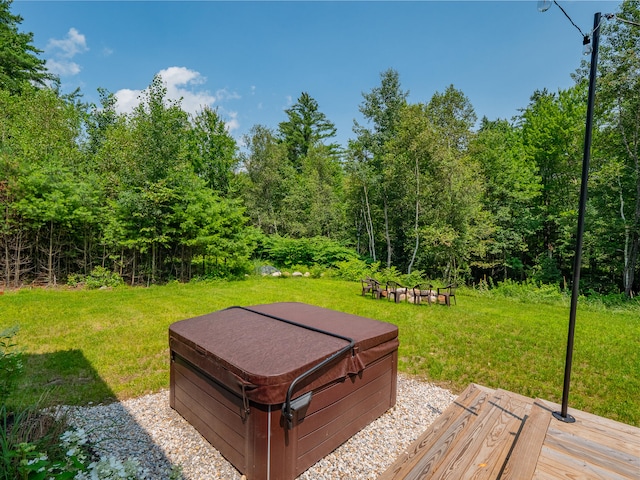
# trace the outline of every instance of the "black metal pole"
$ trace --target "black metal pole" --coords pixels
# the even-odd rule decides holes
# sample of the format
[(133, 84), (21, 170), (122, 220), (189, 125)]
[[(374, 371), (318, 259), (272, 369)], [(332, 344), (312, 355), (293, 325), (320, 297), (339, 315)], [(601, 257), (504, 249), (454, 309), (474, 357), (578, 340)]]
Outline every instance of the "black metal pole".
[(554, 418), (569, 423), (576, 421), (568, 412), (568, 401), (573, 352), (577, 303), (579, 295), (579, 287), (585, 214), (587, 198), (587, 188), (589, 169), (595, 94), (601, 12), (594, 14), (594, 28), (592, 36), (592, 46), (587, 109), (586, 127), (584, 143), (584, 154), (583, 159), (577, 234), (574, 262), (574, 270), (567, 347), (564, 377), (564, 381), (561, 411), (553, 413)]

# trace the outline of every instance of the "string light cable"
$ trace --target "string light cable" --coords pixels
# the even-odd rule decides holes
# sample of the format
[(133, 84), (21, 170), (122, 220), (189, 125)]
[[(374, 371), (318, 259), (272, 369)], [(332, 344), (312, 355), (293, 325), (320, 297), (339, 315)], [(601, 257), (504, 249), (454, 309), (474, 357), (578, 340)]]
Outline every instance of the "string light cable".
[(562, 12), (571, 23), (580, 33), (583, 37), (584, 38), (588, 37), (588, 35), (584, 34), (580, 28), (572, 19), (560, 4), (555, 0), (552, 2), (557, 6), (559, 7)]
[[(586, 34), (582, 31), (580, 27), (576, 24), (563, 7), (555, 0), (553, 2), (562, 12), (565, 16), (570, 22), (579, 32), (583, 38), (584, 53), (586, 54), (590, 53), (590, 48), (591, 38), (595, 32), (595, 31), (599, 29), (602, 23), (602, 19), (598, 24), (590, 33)], [(602, 16), (608, 20), (615, 20), (631, 25), (640, 27), (640, 23), (623, 18), (611, 13), (607, 13)]]
[(633, 21), (625, 19), (614, 14), (605, 14), (605, 17), (609, 20), (613, 19), (621, 22), (629, 24), (635, 26), (640, 27), (640, 23)]

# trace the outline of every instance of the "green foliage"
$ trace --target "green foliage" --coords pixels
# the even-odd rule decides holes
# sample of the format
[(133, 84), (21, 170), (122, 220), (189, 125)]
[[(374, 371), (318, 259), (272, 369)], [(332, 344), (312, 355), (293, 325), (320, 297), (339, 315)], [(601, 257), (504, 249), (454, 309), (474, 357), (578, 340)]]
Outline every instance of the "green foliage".
[(40, 59), (37, 55), (43, 52), (33, 46), (33, 33), (21, 33), (18, 28), (24, 19), (20, 16), (11, 14), (10, 9), (13, 0), (0, 0), (0, 89), (9, 91), (13, 93), (18, 93), (31, 88), (31, 82), (43, 87), (47, 81), (55, 80), (55, 76), (47, 72), (44, 60)]
[[(302, 92), (296, 103), (284, 112), (289, 120), (280, 123), (278, 128), (280, 138), (286, 147), (289, 160), (291, 164), (298, 172), (302, 174), (302, 161), (309, 153), (312, 148), (317, 147), (326, 139), (334, 137), (336, 133), (335, 125), (327, 119), (325, 115), (319, 109), (318, 103), (306, 92)], [(330, 153), (338, 149), (337, 145), (333, 144), (328, 146)]]
[(294, 265), (305, 265), (309, 267), (317, 265), (327, 267), (335, 267), (340, 262), (357, 259), (357, 254), (351, 249), (344, 246), (339, 242), (323, 237), (296, 239), (274, 236), (265, 236), (262, 240), (262, 244), (256, 252), (262, 259), (272, 263), (277, 266), (289, 268)]
[(85, 282), (87, 288), (94, 289), (104, 287), (117, 287), (123, 285), (123, 279), (116, 273), (108, 270), (101, 266), (96, 266), (87, 277), (86, 275)]
[[(170, 100), (161, 76), (154, 77), (132, 114), (117, 114), (114, 95), (100, 89), (100, 106), (80, 104), (77, 96), (62, 96), (56, 89), (27, 87), (29, 82), (41, 85), (50, 79), (32, 44), (32, 35), (18, 32), (21, 17), (10, 14), (10, 0), (0, 0), (0, 235), (0, 283), (13, 289), (30, 282), (55, 286), (60, 278), (77, 285), (97, 264), (115, 272), (131, 286), (197, 278), (238, 278), (248, 272), (256, 241), (254, 231), (302, 241), (300, 245), (263, 243), (258, 255), (285, 268), (304, 264), (319, 274), (342, 263), (338, 275), (353, 279), (363, 269), (350, 261), (359, 255), (412, 276), (403, 280), (409, 284), (423, 275), (461, 283), (486, 277), (557, 283), (571, 274), (584, 132), (586, 69), (577, 73), (575, 87), (555, 92), (536, 90), (519, 116), (510, 121), (484, 119), (475, 132), (476, 114), (466, 95), (451, 84), (424, 103), (409, 103), (398, 72), (391, 69), (381, 72), (379, 85), (363, 95), (359, 108), (364, 122), (354, 124), (355, 137), (343, 153), (331, 142), (336, 130), (310, 95), (304, 91), (275, 130), (256, 125), (245, 138), (242, 153), (217, 110), (206, 107), (194, 117), (186, 113), (179, 102)], [(638, 37), (635, 26), (609, 18), (603, 25), (590, 187), (583, 257), (583, 291), (604, 294), (623, 290), (630, 299), (638, 289), (638, 260), (640, 240), (639, 82)], [(638, 1), (624, 0), (620, 6), (620, 16), (636, 22), (640, 17)], [(358, 255), (340, 253), (341, 243), (354, 246)], [(318, 243), (319, 237), (336, 240), (334, 248)]]
[(225, 195), (229, 193), (233, 179), (233, 175), (237, 162), (236, 152), (237, 148), (236, 142), (226, 129), (226, 125), (217, 111), (206, 106), (193, 120), (194, 125), (190, 132), (190, 145), (188, 151), (195, 173), (206, 182), (207, 186), (218, 193)]
[[(137, 460), (133, 459), (119, 460), (113, 457), (105, 458), (96, 458), (93, 452), (93, 446), (88, 442), (87, 433), (82, 429), (69, 428), (59, 435), (61, 427), (66, 427), (64, 422), (38, 413), (31, 408), (17, 414), (11, 414), (11, 422), (8, 422), (8, 415), (3, 406), (0, 415), (8, 429), (0, 435), (0, 444), (4, 475), (0, 476), (0, 480), (72, 480), (136, 480), (146, 478), (146, 473)], [(182, 477), (177, 470), (171, 478), (178, 479)]]
[(5, 405), (8, 398), (23, 372), (23, 351), (19, 349), (15, 340), (18, 331), (18, 327), (13, 326), (0, 331), (0, 405)]
[(542, 284), (554, 284), (558, 285), (562, 280), (562, 275), (559, 269), (555, 258), (547, 254), (543, 254), (535, 265), (530, 273), (530, 276), (533, 281)]
[(104, 267), (100, 266), (96, 266), (88, 275), (76, 274), (70, 274), (67, 278), (67, 285), (74, 287), (83, 285), (90, 289), (97, 289), (105, 287), (110, 288), (118, 287), (124, 284), (122, 277), (118, 273), (108, 270)]
[(345, 280), (354, 281), (358, 281), (367, 277), (377, 277), (379, 272), (380, 262), (368, 263), (363, 260), (357, 258), (353, 258), (348, 260), (337, 262), (335, 271), (331, 272), (333, 277)]
[(557, 284), (546, 284), (532, 281), (518, 282), (509, 279), (499, 282), (489, 290), (483, 290), (492, 297), (504, 298), (529, 303), (550, 303), (565, 302), (567, 298), (566, 294), (560, 290)]

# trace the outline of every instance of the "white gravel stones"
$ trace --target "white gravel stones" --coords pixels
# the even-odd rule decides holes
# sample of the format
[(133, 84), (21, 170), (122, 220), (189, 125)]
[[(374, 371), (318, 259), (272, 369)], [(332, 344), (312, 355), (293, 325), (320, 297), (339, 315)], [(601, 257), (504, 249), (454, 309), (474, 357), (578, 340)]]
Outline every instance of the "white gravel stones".
[[(169, 391), (159, 393), (111, 404), (88, 407), (69, 407), (67, 411), (71, 424), (87, 429), (91, 441), (96, 443), (98, 451), (103, 456), (112, 455), (120, 459), (135, 458), (148, 470), (148, 479), (168, 479), (173, 465), (180, 465), (184, 480), (241, 480), (243, 476), (187, 422), (169, 406)], [(404, 375), (398, 374), (397, 405), (366, 427), (333, 452), (315, 464), (300, 476), (299, 480), (375, 479), (412, 443), (455, 398), (450, 392)]]

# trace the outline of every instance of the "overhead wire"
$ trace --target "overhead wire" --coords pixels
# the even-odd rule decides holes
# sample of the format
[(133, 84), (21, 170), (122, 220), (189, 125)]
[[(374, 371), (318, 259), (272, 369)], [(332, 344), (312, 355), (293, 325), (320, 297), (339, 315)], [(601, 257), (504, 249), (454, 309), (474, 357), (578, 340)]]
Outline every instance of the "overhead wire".
[(612, 18), (621, 22), (640, 27), (640, 23), (625, 19), (614, 14), (607, 14), (610, 16), (607, 16), (608, 19)]
[(571, 23), (580, 33), (583, 37), (584, 37), (588, 36), (584, 34), (580, 28), (572, 19), (560, 4), (555, 0), (554, 0), (553, 4), (557, 5), (566, 17)]

